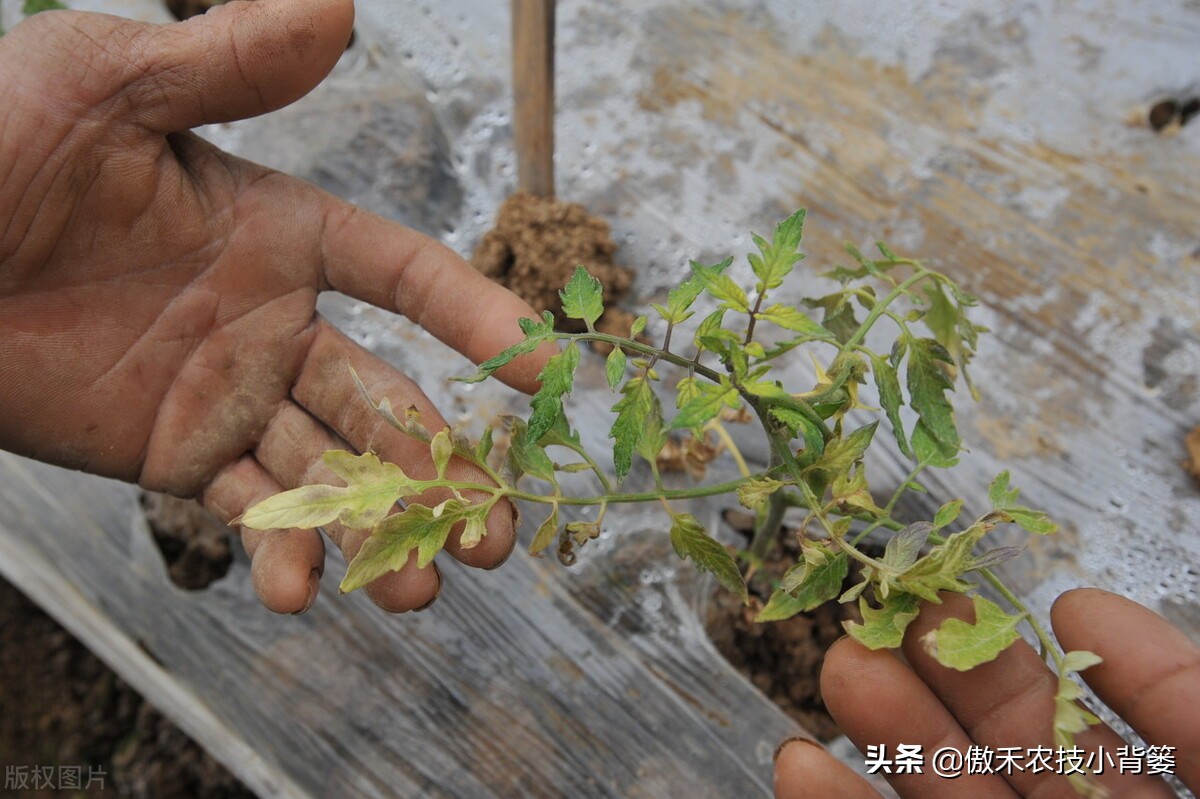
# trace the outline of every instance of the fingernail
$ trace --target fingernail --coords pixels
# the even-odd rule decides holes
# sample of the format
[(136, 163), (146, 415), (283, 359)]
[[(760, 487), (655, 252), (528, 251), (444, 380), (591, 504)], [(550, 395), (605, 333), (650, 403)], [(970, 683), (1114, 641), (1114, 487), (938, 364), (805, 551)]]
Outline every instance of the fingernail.
[(435, 564), (434, 566), (434, 570), (438, 580), (437, 587), (431, 599), (423, 605), (417, 608), (415, 608), (413, 612), (420, 612), (429, 608), (438, 598), (442, 589), (443, 579), (440, 571)]
[(824, 747), (810, 737), (794, 736), (784, 740), (776, 749), (772, 757), (773, 762), (777, 762), (785, 747), (795, 743), (799, 743), (816, 748), (824, 752)]
[(317, 568), (312, 568), (308, 581), (307, 594), (305, 603), (303, 607), (291, 615), (301, 615), (309, 611), (315, 602), (319, 592), (320, 570)]

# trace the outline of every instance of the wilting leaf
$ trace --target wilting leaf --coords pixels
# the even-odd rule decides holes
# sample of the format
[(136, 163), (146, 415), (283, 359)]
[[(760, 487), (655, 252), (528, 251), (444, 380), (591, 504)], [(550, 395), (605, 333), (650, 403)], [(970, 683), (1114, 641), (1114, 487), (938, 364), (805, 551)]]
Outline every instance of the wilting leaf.
[(457, 382), (478, 383), (490, 377), (493, 373), (521, 355), (531, 353), (542, 343), (553, 338), (554, 317), (550, 311), (544, 311), (542, 321), (525, 318), (519, 319), (519, 324), (527, 338), (511, 346), (480, 364), (475, 374), (465, 378), (454, 378)]
[(380, 522), (351, 562), (340, 586), (341, 592), (348, 593), (369, 583), (389, 572), (398, 570), (404, 566), (413, 550), (417, 550), (417, 566), (423, 569), (443, 547), (452, 527), (463, 518), (464, 505), (456, 500), (448, 500), (435, 508), (414, 504)]
[(948, 618), (938, 627), (922, 636), (921, 643), (925, 650), (944, 666), (961, 671), (967, 671), (980, 664), (992, 661), (1020, 637), (1016, 628), (1024, 616), (1011, 616), (994, 603), (980, 596), (972, 596), (975, 613), (975, 622), (971, 623), (955, 618)]
[(534, 555), (538, 555), (552, 544), (558, 532), (558, 506), (554, 505), (551, 512), (538, 528), (530, 545), (529, 552)]
[(844, 622), (843, 626), (849, 635), (869, 649), (897, 648), (902, 644), (904, 632), (909, 624), (916, 618), (919, 612), (919, 599), (911, 594), (901, 593), (892, 593), (882, 604), (881, 608), (873, 608), (863, 597), (858, 600), (864, 623)]
[(397, 499), (424, 491), (424, 484), (408, 478), (397, 465), (381, 462), (372, 452), (357, 456), (342, 450), (332, 450), (324, 453), (323, 460), (333, 473), (347, 482), (348, 486), (316, 485), (305, 486), (275, 495), (249, 508), (237, 523), (255, 529), (315, 528), (337, 520), (354, 529), (370, 529), (393, 509)]
[(803, 610), (810, 610), (838, 596), (850, 568), (847, 553), (824, 542), (815, 542), (804, 540), (802, 544), (802, 562), (791, 568), (784, 576), (779, 589), (802, 601)]
[(933, 525), (927, 522), (918, 522), (907, 526), (893, 535), (887, 542), (882, 562), (889, 567), (901, 571), (905, 570), (914, 564), (933, 529)]
[(670, 533), (671, 543), (676, 553), (682, 558), (691, 559), (699, 569), (713, 574), (722, 586), (739, 596), (743, 602), (748, 602), (748, 595), (744, 580), (735, 560), (726, 548), (706, 533), (703, 526), (691, 515), (685, 513), (674, 515)]
[(777, 480), (770, 478), (761, 478), (746, 481), (738, 486), (737, 491), (739, 502), (744, 506), (751, 509), (756, 509), (763, 505), (769, 498), (785, 484)]

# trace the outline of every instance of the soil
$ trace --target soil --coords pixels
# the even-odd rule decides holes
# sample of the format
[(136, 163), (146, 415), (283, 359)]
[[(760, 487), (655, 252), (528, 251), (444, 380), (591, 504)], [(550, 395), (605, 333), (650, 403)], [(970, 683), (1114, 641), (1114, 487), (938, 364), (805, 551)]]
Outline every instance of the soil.
[(1197, 482), (1200, 486), (1200, 424), (1187, 434), (1185, 438), (1185, 445), (1188, 456), (1187, 460), (1184, 465), (1187, 470)]
[(635, 316), (614, 306), (628, 293), (633, 281), (633, 271), (614, 262), (617, 245), (612, 241), (610, 227), (604, 220), (590, 214), (579, 204), (537, 197), (526, 193), (518, 193), (509, 197), (501, 206), (495, 226), (483, 238), (470, 260), (477, 270), (524, 298), (539, 314), (546, 310), (552, 311), (563, 329), (578, 332), (584, 329), (582, 321), (563, 319), (558, 291), (566, 284), (578, 265), (582, 265), (603, 284), (606, 310), (596, 325), (599, 332), (626, 336)]
[(170, 578), (175, 585), (186, 590), (201, 590), (226, 574), (232, 562), (232, 532), (194, 501), (146, 492), (141, 495), (140, 501), (155, 541), (165, 560)]
[[(822, 741), (828, 741), (840, 734), (840, 730), (826, 710), (820, 692), (819, 677), (826, 650), (845, 633), (841, 623), (848, 620), (861, 621), (856, 605), (831, 602), (785, 621), (765, 624), (754, 623), (753, 618), (769, 597), (772, 582), (778, 581), (786, 570), (800, 559), (796, 536), (789, 534), (766, 565), (751, 582), (749, 588), (755, 602), (747, 608), (730, 592), (723, 590), (714, 591), (705, 622), (710, 638), (724, 657), (790, 716)], [(727, 511), (726, 520), (749, 539), (753, 520), (749, 515), (738, 511)], [(845, 587), (857, 581), (857, 571), (852, 570)]]
[(3, 796), (38, 798), (49, 797), (129, 797), (136, 799), (253, 799), (253, 794), (195, 743), (173, 725), (60, 626), (7, 582), (0, 581), (0, 738), (0, 763), (7, 767), (30, 766), (81, 767), (83, 784), (90, 773), (99, 778), (90, 790), (58, 791), (44, 788), (23, 790), (7, 784)]

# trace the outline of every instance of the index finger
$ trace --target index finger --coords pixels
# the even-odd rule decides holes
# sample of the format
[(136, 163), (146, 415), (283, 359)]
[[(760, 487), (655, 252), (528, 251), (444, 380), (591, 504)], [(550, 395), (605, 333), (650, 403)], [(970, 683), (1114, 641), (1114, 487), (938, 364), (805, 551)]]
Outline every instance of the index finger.
[(1064, 649), (1093, 651), (1105, 660), (1080, 674), (1112, 710), (1131, 724), (1148, 743), (1175, 747), (1177, 774), (1193, 792), (1200, 790), (1200, 719), (1196, 716), (1200, 705), (1200, 647), (1163, 618), (1129, 599), (1098, 589), (1078, 589), (1062, 595), (1052, 608), (1052, 624)]
[[(530, 306), (511, 292), (480, 274), (449, 248), (427, 236), (324, 194), (322, 260), (325, 283), (331, 288), (384, 309), (401, 313), (477, 364), (524, 338), (517, 320), (538, 317)], [(538, 386), (537, 375), (556, 349), (547, 344), (533, 353), (517, 359), (495, 374), (508, 385), (531, 394)]]

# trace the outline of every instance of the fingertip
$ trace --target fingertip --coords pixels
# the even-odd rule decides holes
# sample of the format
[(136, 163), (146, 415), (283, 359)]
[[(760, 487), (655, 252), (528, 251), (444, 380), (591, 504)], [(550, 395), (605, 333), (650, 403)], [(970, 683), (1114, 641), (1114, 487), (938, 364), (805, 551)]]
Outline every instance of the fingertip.
[(319, 592), (320, 570), (316, 565), (307, 567), (280, 547), (261, 546), (251, 563), (251, 577), (255, 592), (262, 605), (272, 612), (280, 614), (300, 614), (308, 611), (314, 604)]
[(364, 589), (369, 598), (384, 611), (395, 614), (423, 610), (433, 604), (440, 594), (442, 583), (442, 577), (436, 564), (430, 564), (424, 568), (417, 568), (415, 551), (399, 571), (389, 573), (375, 580)]
[(1052, 625), (1057, 628), (1064, 623), (1070, 624), (1075, 622), (1080, 616), (1089, 614), (1088, 607), (1098, 601), (1105, 601), (1111, 599), (1125, 599), (1113, 593), (1093, 587), (1081, 587), (1066, 591), (1057, 597), (1052, 604), (1050, 612)]
[(822, 746), (812, 739), (799, 737), (786, 740), (777, 752), (775, 759), (774, 790), (776, 799), (802, 799), (806, 797), (851, 797), (872, 795), (869, 788), (859, 775), (828, 753)]

